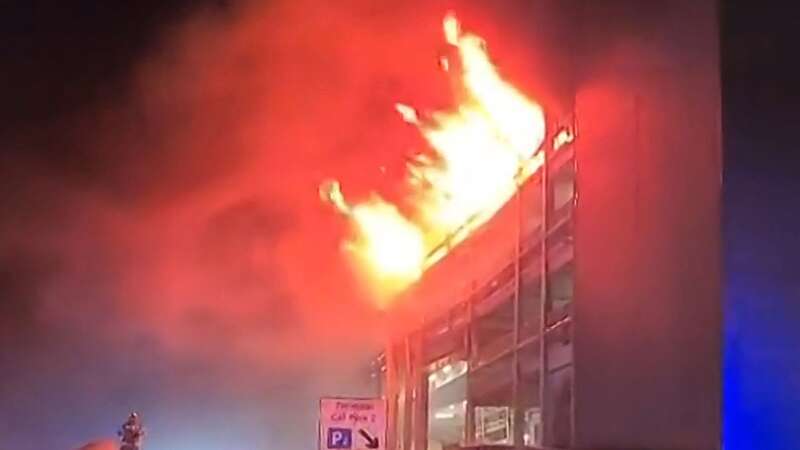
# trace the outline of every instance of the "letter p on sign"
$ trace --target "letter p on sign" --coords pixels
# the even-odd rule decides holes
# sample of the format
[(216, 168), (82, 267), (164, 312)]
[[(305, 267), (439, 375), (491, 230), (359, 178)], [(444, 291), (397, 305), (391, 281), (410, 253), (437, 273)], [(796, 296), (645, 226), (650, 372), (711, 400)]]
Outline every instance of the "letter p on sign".
[(345, 428), (328, 428), (327, 447), (330, 449), (348, 449), (352, 447), (352, 430)]

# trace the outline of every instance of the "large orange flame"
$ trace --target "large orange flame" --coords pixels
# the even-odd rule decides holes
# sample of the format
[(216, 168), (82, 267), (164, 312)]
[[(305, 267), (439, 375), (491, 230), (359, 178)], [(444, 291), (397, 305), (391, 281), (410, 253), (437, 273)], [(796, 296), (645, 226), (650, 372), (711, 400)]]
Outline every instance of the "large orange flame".
[[(396, 206), (376, 196), (368, 201), (353, 205), (347, 204), (337, 181), (326, 183), (321, 190), (322, 196), (355, 223), (357, 236), (345, 246), (361, 258), (384, 287), (403, 288), (414, 282), (427, 268), (445, 255), (448, 249), (457, 244), (490, 218), (513, 196), (519, 184), (542, 165), (542, 155), (536, 152), (545, 138), (545, 118), (541, 107), (502, 79), (491, 62), (483, 40), (476, 35), (463, 32), (455, 16), (450, 14), (445, 17), (443, 25), (446, 41), (456, 49), (461, 65), (457, 75), (466, 95), (455, 109), (435, 112), (423, 119), (412, 106), (397, 104), (396, 109), (404, 120), (418, 129), (435, 154), (435, 159), (420, 157), (408, 166), (408, 182), (412, 188), (413, 216), (404, 216)], [(448, 60), (442, 60), (442, 67), (447, 71), (452, 66)]]

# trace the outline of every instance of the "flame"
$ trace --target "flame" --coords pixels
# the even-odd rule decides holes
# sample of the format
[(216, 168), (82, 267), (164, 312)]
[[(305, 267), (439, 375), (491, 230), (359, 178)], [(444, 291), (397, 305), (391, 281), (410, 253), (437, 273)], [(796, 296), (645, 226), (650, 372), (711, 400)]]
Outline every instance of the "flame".
[(423, 237), (416, 225), (401, 215), (395, 206), (377, 198), (376, 200), (356, 205), (352, 213), (353, 220), (358, 224), (361, 235), (361, 240), (355, 242), (356, 248), (364, 252), (365, 258), (372, 263), (380, 276), (402, 280), (414, 280), (421, 274), (425, 256), (425, 249)]
[(514, 194), (519, 184), (536, 171), (543, 163), (542, 153), (536, 153), (545, 138), (545, 120), (542, 108), (501, 78), (489, 57), (484, 41), (476, 35), (463, 32), (454, 14), (448, 14), (442, 23), (445, 41), (456, 49), (460, 64), (458, 70), (446, 57), (440, 60), (441, 69), (460, 80), (465, 96), (454, 110), (437, 111), (423, 117), (411, 106), (399, 103), (394, 107), (404, 121), (417, 128), (433, 151), (434, 157), (418, 156), (409, 163), (407, 180), (413, 191), (409, 200), (415, 210), (406, 216), (394, 205), (376, 196), (365, 202), (349, 206), (336, 181), (324, 185), (324, 198), (355, 223), (357, 236), (345, 246), (360, 256), (381, 281), (393, 280), (395, 286), (404, 287), (418, 279), (425, 269), (445, 256), (447, 252), (495, 214)]
[(419, 229), (410, 221), (403, 216), (395, 206), (376, 196), (367, 202), (351, 205), (347, 203), (341, 190), (341, 186), (337, 180), (324, 182), (320, 187), (320, 196), (357, 225), (358, 237), (352, 241), (348, 242), (346, 248), (363, 257), (378, 273), (381, 277), (405, 283), (416, 279), (421, 273), (425, 257), (425, 246)]

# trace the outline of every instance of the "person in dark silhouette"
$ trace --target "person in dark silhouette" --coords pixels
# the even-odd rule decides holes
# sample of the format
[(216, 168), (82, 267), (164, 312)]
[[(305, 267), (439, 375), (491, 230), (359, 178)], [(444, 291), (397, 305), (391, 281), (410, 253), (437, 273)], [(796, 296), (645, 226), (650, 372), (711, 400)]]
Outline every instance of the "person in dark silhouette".
[(142, 442), (145, 432), (140, 419), (136, 412), (132, 412), (119, 431), (118, 434), (121, 438), (121, 446), (120, 450), (141, 450)]

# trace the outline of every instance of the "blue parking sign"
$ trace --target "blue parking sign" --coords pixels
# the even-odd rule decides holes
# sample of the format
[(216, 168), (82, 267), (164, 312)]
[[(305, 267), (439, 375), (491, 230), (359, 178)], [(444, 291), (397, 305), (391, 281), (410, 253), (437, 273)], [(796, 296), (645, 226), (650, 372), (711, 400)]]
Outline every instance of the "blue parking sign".
[(352, 448), (352, 430), (348, 428), (328, 428), (327, 441), (327, 447), (330, 449), (348, 449)]

